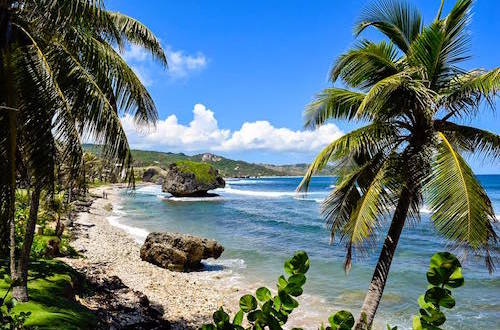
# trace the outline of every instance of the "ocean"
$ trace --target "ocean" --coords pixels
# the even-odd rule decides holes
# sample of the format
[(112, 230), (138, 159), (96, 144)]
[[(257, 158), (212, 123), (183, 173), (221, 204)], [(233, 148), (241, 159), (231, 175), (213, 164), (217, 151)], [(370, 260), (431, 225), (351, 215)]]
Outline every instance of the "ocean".
[[(348, 275), (344, 273), (342, 266), (345, 253), (344, 246), (337, 244), (330, 245), (328, 232), (320, 213), (321, 202), (335, 185), (335, 177), (314, 177), (308, 195), (296, 195), (295, 190), (301, 179), (297, 177), (227, 180), (226, 188), (215, 190), (219, 197), (203, 199), (168, 198), (168, 194), (161, 193), (161, 186), (148, 186), (137, 189), (134, 193), (123, 192), (123, 203), (110, 221), (131, 234), (141, 243), (148, 233), (154, 231), (166, 231), (186, 233), (216, 239), (226, 248), (222, 256), (218, 260), (206, 262), (208, 269), (230, 269), (241, 281), (274, 287), (278, 276), (283, 272), (283, 261), (297, 250), (305, 250), (309, 255), (311, 262), (303, 297), (298, 300), (305, 305), (301, 310), (302, 316), (311, 322), (307, 329), (317, 329), (322, 321), (327, 323), (327, 315), (341, 309), (351, 310), (354, 315), (358, 313), (374, 269), (379, 250), (353, 261), (353, 266)], [(425, 292), (427, 285), (425, 273), (433, 253), (447, 250), (446, 242), (436, 234), (431, 222), (429, 210), (424, 207), (421, 211), (421, 222), (408, 225), (402, 235), (377, 317), (379, 324), (399, 325), (399, 329), (411, 329), (412, 315), (418, 311), (417, 297)], [(447, 318), (444, 329), (500, 329), (500, 268), (491, 276), (484, 266), (484, 261), (469, 255), (464, 263), (465, 286), (452, 290), (457, 302), (456, 308), (445, 311)], [(478, 177), (486, 190), (500, 220), (500, 175), (484, 175)], [(377, 236), (382, 242), (387, 227), (383, 227)], [(500, 225), (496, 222), (495, 229), (500, 235)]]

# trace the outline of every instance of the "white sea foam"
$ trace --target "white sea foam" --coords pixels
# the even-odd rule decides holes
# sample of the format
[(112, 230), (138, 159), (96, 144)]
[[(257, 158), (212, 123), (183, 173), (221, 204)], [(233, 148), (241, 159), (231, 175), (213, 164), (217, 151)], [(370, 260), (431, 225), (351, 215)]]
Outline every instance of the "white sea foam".
[(166, 201), (183, 202), (201, 202), (199, 201), (208, 202), (221, 201), (225, 199), (221, 196), (201, 197), (177, 197), (166, 195), (168, 196), (165, 196), (159, 197)]
[(324, 200), (324, 198), (314, 198), (300, 197), (296, 197), (298, 196), (294, 197), (294, 199), (298, 200), (307, 201), (312, 201), (318, 203), (322, 203)]
[(263, 180), (252, 180), (243, 179), (239, 180), (227, 180), (226, 183), (237, 185), (248, 185), (259, 184), (274, 183), (277, 181)]
[(221, 188), (214, 190), (217, 192), (230, 194), (237, 195), (253, 196), (258, 197), (279, 198), (289, 196), (294, 196), (298, 194), (296, 192), (278, 191), (272, 191), (250, 190), (246, 190), (234, 189), (228, 186), (225, 187), (227, 188)]
[(221, 266), (233, 269), (243, 269), (247, 267), (246, 262), (242, 259), (220, 259), (216, 260), (210, 259), (205, 261), (205, 265), (206, 264), (210, 266)]
[(116, 215), (112, 215), (107, 217), (108, 222), (113, 226), (123, 230), (129, 234), (139, 243), (143, 243), (149, 233), (148, 231), (142, 228), (135, 227), (123, 224), (118, 220), (123, 217)]

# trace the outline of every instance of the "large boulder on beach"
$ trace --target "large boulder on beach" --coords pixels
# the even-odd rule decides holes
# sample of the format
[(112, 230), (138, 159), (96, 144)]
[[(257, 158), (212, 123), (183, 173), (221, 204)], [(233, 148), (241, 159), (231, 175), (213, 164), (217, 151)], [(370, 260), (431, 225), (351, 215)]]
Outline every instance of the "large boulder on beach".
[(207, 191), (225, 187), (225, 181), (215, 168), (209, 164), (189, 161), (182, 161), (169, 165), (163, 184), (162, 190), (171, 194), (177, 197), (200, 197), (207, 196)]
[(141, 248), (140, 253), (141, 259), (166, 269), (182, 272), (200, 269), (202, 267), (201, 260), (211, 258), (217, 259), (223, 253), (224, 249), (217, 241), (213, 240), (184, 234), (163, 232), (165, 233), (154, 232), (149, 234)]

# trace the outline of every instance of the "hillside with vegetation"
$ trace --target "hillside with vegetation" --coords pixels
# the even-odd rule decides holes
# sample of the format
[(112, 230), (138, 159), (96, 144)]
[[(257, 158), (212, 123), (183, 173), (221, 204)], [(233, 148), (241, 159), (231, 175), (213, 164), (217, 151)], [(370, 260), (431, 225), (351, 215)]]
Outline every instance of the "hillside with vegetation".
[[(140, 168), (152, 166), (156, 166), (166, 169), (170, 164), (182, 161), (189, 161), (209, 163), (217, 169), (222, 176), (227, 177), (248, 177), (271, 176), (300, 176), (305, 174), (309, 164), (280, 165), (264, 164), (256, 164), (243, 161), (230, 159), (209, 153), (198, 154), (190, 156), (183, 153), (178, 153), (138, 150), (132, 150), (133, 164), (136, 168)], [(99, 146), (89, 144), (84, 146), (85, 150), (99, 156), (100, 152)], [(327, 175), (332, 172), (329, 166), (319, 174)]]

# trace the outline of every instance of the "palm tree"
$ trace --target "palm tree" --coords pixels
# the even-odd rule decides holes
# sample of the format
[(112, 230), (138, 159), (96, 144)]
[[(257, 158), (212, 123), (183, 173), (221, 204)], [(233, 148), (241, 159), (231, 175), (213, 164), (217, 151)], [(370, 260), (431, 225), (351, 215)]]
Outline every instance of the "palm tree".
[(338, 179), (336, 187), (322, 204), (322, 213), (333, 238), (338, 237), (346, 247), (345, 270), (349, 271), (354, 253), (364, 253), (377, 242), (375, 235), (392, 213), (392, 218), (355, 328), (362, 329), (371, 325), (380, 302), (400, 235), (406, 223), (420, 219), (419, 208), (425, 203), (434, 211), (431, 219), (438, 233), (453, 242), (454, 247), (470, 249), (484, 257), (489, 271), (494, 267), (490, 253), (498, 238), (492, 226), (495, 216), (490, 200), (464, 158), (468, 154), (480, 154), (497, 160), (500, 156), (500, 138), (497, 134), (458, 123), (462, 118), (471, 118), (477, 115), (483, 100), (493, 108), (496, 94), (500, 87), (500, 68), (487, 71), (480, 69), (467, 71), (458, 66), (468, 57), (469, 38), (467, 33), (472, 0), (458, 0), (447, 17), (441, 18), (443, 2), (436, 17), (430, 25), (424, 26), (420, 13), (406, 2), (379, 1), (364, 11), (354, 33), (358, 36), (367, 28), (374, 27), (389, 39), (377, 43), (363, 39), (336, 60), (330, 73), (331, 83), (341, 79), (346, 88), (331, 87), (323, 90), (307, 108), (305, 114), (306, 126), (315, 128), (332, 119), (354, 121), (363, 126), (334, 141), (317, 155), (298, 189), (307, 190), (311, 176), (330, 162), (336, 164)]
[[(27, 277), (29, 258), (37, 217), (40, 196), (42, 189), (52, 193), (54, 189), (54, 171), (58, 145), (63, 147), (63, 161), (69, 164), (73, 174), (82, 169), (82, 137), (89, 137), (103, 145), (103, 155), (120, 163), (133, 184), (132, 158), (126, 135), (121, 125), (119, 115), (126, 113), (132, 114), (138, 124), (147, 124), (156, 122), (157, 113), (153, 100), (139, 79), (114, 48), (122, 49), (127, 41), (146, 48), (161, 63), (166, 65), (166, 58), (159, 41), (148, 29), (139, 22), (125, 15), (106, 11), (102, 0), (34, 0), (26, 1), (0, 0), (0, 126), (8, 128), (0, 133), (0, 154), (9, 161), (1, 164), (0, 214), (3, 234), (6, 227), (10, 227), (11, 249), (11, 273), (13, 280), (13, 296), (20, 301), (27, 301)], [(26, 169), (24, 173), (32, 188), (30, 214), (22, 247), (18, 259), (12, 242), (14, 229), (13, 215), (16, 178), (20, 168)], [(4, 247), (8, 241), (4, 235), (0, 241)]]

